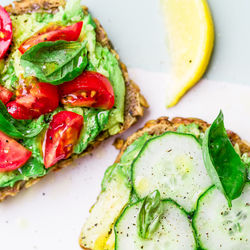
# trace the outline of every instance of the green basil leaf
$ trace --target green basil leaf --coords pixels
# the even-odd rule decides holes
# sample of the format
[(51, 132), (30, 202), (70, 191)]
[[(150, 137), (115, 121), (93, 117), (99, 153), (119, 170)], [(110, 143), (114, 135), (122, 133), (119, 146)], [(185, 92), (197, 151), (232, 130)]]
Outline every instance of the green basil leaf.
[(58, 85), (68, 81), (72, 80), (81, 74), (87, 65), (88, 61), (87, 56), (86, 42), (71, 42), (59, 40), (55, 42), (43, 42), (38, 44), (34, 46), (26, 52), (21, 56), (21, 64), (25, 71), (25, 76), (35, 76), (42, 82), (51, 83), (49, 84)]
[(43, 115), (38, 118), (39, 119), (33, 120), (17, 120), (12, 117), (8, 112), (4, 104), (0, 100), (0, 130), (11, 137), (18, 139), (26, 138), (30, 138), (34, 137), (40, 133), (43, 129), (46, 124), (44, 121), (44, 117)]
[(99, 133), (104, 130), (104, 128), (108, 122), (109, 118), (109, 114), (110, 112), (109, 110), (101, 111), (93, 109), (84, 109), (84, 127), (81, 134), (79, 141), (75, 146), (74, 149), (74, 153), (79, 154), (83, 152), (87, 147), (90, 142), (94, 140)]
[(206, 131), (202, 146), (203, 152), (203, 157), (206, 168), (209, 175), (211, 179), (216, 186), (225, 196), (228, 201), (230, 207), (231, 205), (231, 201), (239, 197), (240, 196), (246, 181), (246, 168), (240, 157), (235, 150), (228, 137), (226, 130), (224, 126), (224, 119), (223, 114), (221, 111), (216, 119), (207, 131)]
[(138, 234), (141, 238), (146, 239), (147, 239), (151, 238), (154, 233), (157, 229), (159, 225), (160, 219), (163, 213), (163, 209), (160, 197), (160, 194), (158, 190), (157, 190), (147, 196), (144, 200), (138, 216), (138, 220), (137, 224)]
[[(15, 126), (7, 119), (6, 119), (5, 115), (1, 112), (0, 113), (0, 130), (11, 137), (19, 139), (24, 137), (23, 136), (21, 132), (17, 130)], [(3, 104), (0, 100), (0, 109), (1, 109)]]

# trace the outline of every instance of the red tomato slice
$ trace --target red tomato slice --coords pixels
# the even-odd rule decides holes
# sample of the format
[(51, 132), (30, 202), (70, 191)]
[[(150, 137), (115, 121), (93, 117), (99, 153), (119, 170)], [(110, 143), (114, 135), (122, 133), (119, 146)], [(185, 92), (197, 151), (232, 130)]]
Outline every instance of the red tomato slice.
[(4, 87), (0, 85), (0, 100), (5, 104), (10, 101), (10, 100), (13, 95), (13, 93)]
[(18, 90), (17, 96), (16, 100), (11, 102), (6, 105), (9, 113), (16, 119), (31, 119), (38, 118), (40, 115), (52, 112), (58, 107), (59, 103), (59, 97), (58, 90), (57, 86), (46, 83), (34, 83), (30, 88), (29, 86)]
[(10, 102), (6, 105), (7, 107), (8, 112), (11, 114), (14, 119), (29, 120), (33, 118), (38, 118), (39, 116), (40, 115), (30, 110), (24, 106), (19, 104), (15, 101), (11, 101), (13, 102)]
[(11, 43), (12, 39), (12, 23), (9, 15), (5, 9), (0, 5), (0, 59), (2, 59), (6, 53)]
[(46, 168), (52, 167), (54, 165), (59, 161), (63, 159), (67, 159), (72, 154), (74, 145), (76, 144), (80, 135), (81, 129), (83, 125), (83, 117), (75, 113), (68, 111), (62, 111), (55, 115), (54, 115), (45, 136), (43, 147), (44, 164)]
[(113, 108), (114, 102), (114, 92), (112, 86), (110, 82), (106, 77), (99, 73), (90, 71), (86, 71), (75, 79), (69, 82), (67, 82), (59, 86), (59, 90), (62, 104), (71, 106), (92, 107), (96, 108), (109, 109)]
[(2, 132), (0, 130), (0, 172), (5, 172), (15, 170), (21, 167), (28, 161), (31, 156), (32, 153), (16, 141), (13, 139), (9, 137)]
[(35, 45), (42, 42), (49, 41), (65, 40), (68, 41), (76, 41), (79, 37), (82, 29), (83, 23), (82, 21), (69, 26), (63, 27), (64, 26), (55, 25), (55, 24), (44, 28), (37, 34), (33, 36), (24, 42), (19, 48), (19, 50), (22, 54)]

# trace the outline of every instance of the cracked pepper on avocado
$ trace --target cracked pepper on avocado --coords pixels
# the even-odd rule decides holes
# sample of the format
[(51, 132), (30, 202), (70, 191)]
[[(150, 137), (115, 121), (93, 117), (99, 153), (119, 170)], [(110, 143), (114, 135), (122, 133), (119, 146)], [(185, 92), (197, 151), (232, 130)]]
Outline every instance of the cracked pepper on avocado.
[[(62, 160), (84, 153), (88, 147), (96, 141), (101, 134), (105, 133), (105, 137), (119, 133), (126, 129), (135, 122), (137, 117), (143, 115), (143, 106), (147, 105), (145, 99), (143, 104), (139, 99), (143, 99), (136, 87), (129, 82), (125, 66), (121, 66), (116, 53), (109, 46), (105, 46), (98, 36), (101, 31), (106, 35), (97, 21), (92, 19), (91, 15), (80, 6), (80, 0), (70, 0), (64, 7), (55, 5), (56, 9), (45, 10), (41, 7), (23, 14), (20, 6), (20, 14), (8, 10), (13, 7), (0, 8), (0, 184), (1, 200), (9, 195), (13, 195), (30, 180), (34, 180), (47, 174)], [(16, 6), (24, 4), (32, 6), (32, 3), (25, 1), (15, 2)], [(135, 112), (130, 111), (137, 107), (141, 111)], [(127, 118), (128, 110), (131, 120)], [(129, 108), (130, 102), (133, 107)], [(108, 39), (104, 37), (107, 44)]]

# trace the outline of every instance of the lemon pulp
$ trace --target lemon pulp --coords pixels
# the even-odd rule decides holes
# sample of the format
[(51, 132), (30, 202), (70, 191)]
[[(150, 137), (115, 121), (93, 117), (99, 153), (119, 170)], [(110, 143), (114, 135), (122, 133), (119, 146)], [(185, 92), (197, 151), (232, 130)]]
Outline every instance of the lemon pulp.
[(198, 82), (203, 75), (209, 62), (213, 48), (214, 40), (214, 30), (212, 17), (210, 13), (209, 6), (205, 0), (161, 0), (163, 8), (167, 33), (168, 43), (172, 64), (171, 74), (172, 80), (168, 87), (167, 94), (167, 107), (173, 107), (187, 91)]

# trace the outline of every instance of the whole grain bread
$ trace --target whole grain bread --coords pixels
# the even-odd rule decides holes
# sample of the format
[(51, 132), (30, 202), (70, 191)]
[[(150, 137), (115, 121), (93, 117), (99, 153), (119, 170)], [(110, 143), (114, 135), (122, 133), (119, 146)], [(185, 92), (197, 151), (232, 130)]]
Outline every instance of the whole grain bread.
[[(108, 37), (106, 32), (97, 19), (94, 19), (96, 26), (97, 41), (103, 46), (108, 48), (115, 56), (118, 60), (125, 80), (126, 88), (125, 110), (124, 117), (124, 122), (121, 129), (120, 134), (126, 130), (134, 124), (144, 114), (144, 109), (148, 107), (148, 103), (142, 95), (139, 88), (129, 77), (126, 66), (121, 62), (118, 53), (114, 50)], [(15, 1), (11, 4), (4, 8), (12, 15), (19, 15), (27, 13), (38, 12), (56, 12), (59, 6), (65, 6), (65, 0), (23, 0), (19, 1)], [(52, 168), (53, 172), (66, 167), (73, 161), (78, 158), (90, 153), (95, 148), (104, 140), (111, 136), (105, 131), (100, 134), (87, 148), (81, 155), (73, 155), (68, 159), (61, 161)], [(27, 181), (19, 181), (12, 187), (0, 188), (0, 202), (9, 196), (15, 196), (20, 190), (24, 188), (28, 188), (39, 181), (40, 179), (45, 177), (39, 177), (41, 178), (31, 179)], [(87, 7), (83, 6), (83, 9), (86, 14), (88, 13)]]
[[(130, 145), (137, 139), (143, 135), (144, 133), (148, 133), (150, 135), (160, 135), (168, 131), (176, 131), (180, 125), (187, 125), (193, 123), (198, 124), (200, 132), (205, 132), (210, 125), (206, 122), (200, 119), (194, 118), (188, 118), (176, 117), (171, 120), (167, 117), (161, 117), (156, 120), (151, 120), (146, 123), (143, 128), (140, 129), (127, 138), (126, 141), (118, 138), (114, 143), (115, 147), (121, 150), (120, 151), (115, 161), (115, 162), (119, 162), (124, 152), (127, 148)], [(243, 140), (235, 133), (229, 130), (227, 132), (230, 140), (233, 145), (238, 144), (241, 154), (246, 153), (250, 156), (250, 144)], [(82, 231), (79, 238), (79, 243), (82, 248), (86, 250), (95, 250), (100, 248), (94, 248), (86, 243), (86, 239), (83, 237), (84, 233)], [(113, 228), (107, 233), (108, 237), (115, 237), (113, 233)], [(115, 246), (111, 246), (104, 250), (113, 250)], [(115, 242), (115, 239), (108, 238), (113, 242)], [(95, 245), (95, 242), (92, 242), (92, 245)], [(114, 220), (113, 226), (115, 222)], [(98, 202), (98, 197), (97, 200)]]

